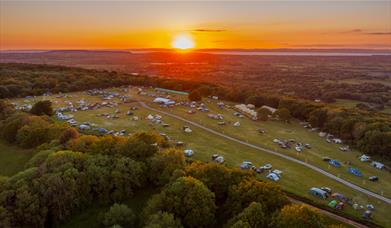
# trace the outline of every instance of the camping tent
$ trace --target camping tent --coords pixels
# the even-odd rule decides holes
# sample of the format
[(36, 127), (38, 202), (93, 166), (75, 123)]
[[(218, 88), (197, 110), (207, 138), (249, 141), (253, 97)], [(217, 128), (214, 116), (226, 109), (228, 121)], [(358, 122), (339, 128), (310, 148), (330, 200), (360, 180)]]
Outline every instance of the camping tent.
[(320, 198), (325, 199), (327, 198), (327, 192), (318, 188), (312, 187), (309, 191), (309, 193), (315, 196)]
[(361, 160), (359, 161), (366, 162), (370, 160), (370, 157), (364, 154), (358, 158)]
[(336, 206), (338, 202), (335, 200), (333, 200), (329, 202), (328, 206), (334, 208), (336, 207), (334, 206)]
[(378, 169), (383, 169), (384, 168), (384, 164), (383, 164), (379, 162), (374, 161), (371, 163), (371, 167), (372, 166)]
[(331, 160), (330, 159), (329, 164), (334, 166), (338, 168), (342, 166), (341, 165), (337, 160)]
[(243, 162), (240, 166), (241, 169), (247, 169), (251, 168), (252, 164), (250, 161), (243, 161)]
[(266, 176), (269, 180), (270, 179), (274, 181), (279, 181), (280, 177), (275, 173), (272, 172), (270, 173)]
[(155, 103), (167, 105), (171, 105), (176, 104), (174, 103), (176, 102), (169, 99), (160, 97), (156, 97), (158, 98), (155, 98), (153, 102)]
[(357, 168), (349, 167), (348, 169), (348, 173), (350, 173), (356, 176), (361, 177), (362, 175), (362, 174)]
[(184, 150), (184, 153), (186, 157), (190, 157), (194, 154), (193, 150), (189, 149), (185, 149), (187, 150)]
[(218, 157), (214, 159), (217, 163), (224, 163), (224, 157), (222, 156), (218, 156)]

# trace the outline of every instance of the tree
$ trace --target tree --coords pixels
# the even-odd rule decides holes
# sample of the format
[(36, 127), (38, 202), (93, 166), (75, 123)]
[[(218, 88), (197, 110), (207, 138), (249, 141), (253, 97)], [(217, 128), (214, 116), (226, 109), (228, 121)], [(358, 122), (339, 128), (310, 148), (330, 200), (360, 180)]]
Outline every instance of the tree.
[(268, 120), (269, 115), (273, 114), (272, 113), (269, 109), (265, 108), (259, 108), (257, 111), (257, 116), (259, 120), (266, 121)]
[(68, 142), (69, 140), (78, 138), (79, 136), (79, 132), (74, 128), (68, 128), (70, 129), (65, 130), (61, 136), (60, 136), (59, 140), (61, 144), (64, 144)]
[(118, 157), (113, 160), (113, 168), (111, 171), (111, 183), (113, 187), (110, 192), (111, 194), (111, 198), (115, 200), (122, 200), (126, 197), (130, 197), (134, 192), (135, 190), (143, 185), (146, 179), (145, 168), (145, 163), (135, 161), (127, 157)]
[(315, 109), (309, 114), (309, 118), (308, 120), (311, 124), (314, 127), (318, 127), (322, 129), (327, 119), (327, 110), (325, 109)]
[(213, 163), (209, 163), (193, 162), (193, 163), (185, 167), (185, 176), (191, 176), (201, 181), (215, 194), (216, 202), (219, 205), (225, 202), (230, 188), (235, 185), (239, 184), (243, 179), (247, 178), (251, 178), (251, 174), (248, 172), (244, 172), (240, 170), (235, 169), (231, 169), (225, 166), (219, 164)]
[(290, 111), (286, 108), (281, 108), (277, 110), (275, 114), (279, 116), (280, 120), (282, 120), (289, 123), (292, 117)]
[(7, 98), (10, 94), (10, 93), (9, 89), (5, 86), (0, 86), (0, 98)]
[(232, 225), (230, 225), (230, 227), (235, 226), (239, 222), (241, 222), (249, 225), (249, 227), (256, 228), (262, 228), (267, 226), (268, 222), (268, 216), (266, 216), (263, 210), (265, 210), (264, 209), (261, 203), (253, 202), (239, 214), (233, 218), (227, 223)]
[(26, 168), (37, 167), (41, 165), (48, 157), (49, 155), (54, 153), (56, 151), (50, 150), (42, 150), (37, 153), (27, 162), (25, 166)]
[(179, 150), (173, 149), (169, 149), (164, 151), (159, 153), (159, 152), (154, 155), (151, 159), (151, 178), (155, 183), (159, 185), (163, 185), (169, 182), (169, 181), (173, 175), (174, 171), (178, 169), (182, 169), (185, 165), (185, 160), (183, 152)]
[(24, 114), (25, 113), (21, 114), (17, 113), (17, 114), (11, 116), (4, 121), (0, 129), (1, 137), (7, 141), (9, 143), (13, 143), (16, 141), (16, 137), (20, 128), (21, 128), (29, 122), (29, 120), (28, 115)]
[(211, 95), (213, 91), (213, 87), (212, 87), (208, 85), (204, 85), (202, 86), (201, 86), (197, 89), (200, 93), (203, 96), (207, 96)]
[(358, 142), (358, 148), (363, 151), (371, 155), (378, 155), (389, 158), (391, 157), (389, 151), (391, 151), (391, 131), (387, 132), (382, 132), (379, 130), (368, 130), (362, 138)]
[[(7, 118), (12, 114), (15, 112), (14, 108), (8, 103), (2, 100), (0, 100), (0, 120), (3, 120)], [(0, 87), (1, 89), (1, 85)]]
[(129, 138), (119, 149), (119, 153), (123, 155), (139, 161), (145, 161), (158, 152), (158, 148), (155, 143), (151, 143), (147, 142), (137, 139), (133, 138)]
[(285, 194), (284, 194), (279, 186), (273, 183), (265, 182), (260, 182), (254, 178), (242, 180), (238, 185), (231, 187), (227, 200), (224, 206), (226, 218), (229, 218), (241, 212), (253, 202), (258, 202), (263, 204), (264, 212), (270, 215), (281, 208), (289, 202)]
[(122, 227), (132, 227), (135, 225), (136, 217), (132, 209), (128, 208), (128, 206), (124, 204), (118, 204), (116, 203), (110, 207), (109, 211), (104, 214), (103, 221), (102, 223), (107, 227), (113, 226), (115, 225), (119, 225)]
[(277, 215), (273, 217), (272, 222), (272, 227), (281, 228), (289, 227), (296, 228), (304, 228), (321, 227), (325, 227), (324, 222), (323, 216), (322, 216), (317, 212), (304, 205), (291, 204), (283, 207)]
[(179, 219), (176, 219), (172, 213), (170, 213), (159, 211), (159, 212), (150, 216), (146, 222), (146, 226), (145, 224), (144, 228), (183, 228), (183, 227)]
[(34, 104), (30, 112), (31, 113), (35, 115), (46, 115), (50, 116), (53, 115), (53, 110), (51, 101), (45, 100), (44, 101), (40, 101)]
[(200, 92), (197, 90), (193, 90), (188, 96), (189, 100), (192, 101), (200, 101), (202, 100), (202, 96)]
[(230, 226), (228, 227), (233, 228), (254, 228), (247, 222), (245, 222), (241, 220), (238, 221)]
[(215, 213), (216, 207), (214, 201), (214, 194), (200, 181), (191, 177), (181, 177), (164, 189), (160, 194), (153, 197), (151, 199), (144, 210), (144, 216), (148, 217), (148, 216), (156, 213), (159, 211), (166, 211), (175, 215), (175, 217), (180, 218), (185, 227), (209, 227), (213, 225), (215, 220)]
[(41, 144), (50, 142), (51, 140), (58, 139), (68, 127), (66, 125), (58, 124), (52, 124), (38, 116), (29, 116), (30, 123), (25, 125), (18, 130), (16, 138), (18, 143), (21, 147), (28, 148), (32, 148), (41, 145)]
[(96, 136), (90, 135), (83, 135), (77, 138), (73, 139), (72, 139), (68, 142), (67, 147), (69, 149), (75, 151), (85, 152), (89, 152), (92, 150), (92, 146), (100, 139)]
[(102, 154), (107, 155), (112, 155), (119, 154), (119, 150), (126, 142), (126, 138), (122, 137), (116, 137), (109, 135), (104, 135), (106, 136), (99, 137), (98, 140), (93, 143), (91, 148), (91, 152), (94, 153)]

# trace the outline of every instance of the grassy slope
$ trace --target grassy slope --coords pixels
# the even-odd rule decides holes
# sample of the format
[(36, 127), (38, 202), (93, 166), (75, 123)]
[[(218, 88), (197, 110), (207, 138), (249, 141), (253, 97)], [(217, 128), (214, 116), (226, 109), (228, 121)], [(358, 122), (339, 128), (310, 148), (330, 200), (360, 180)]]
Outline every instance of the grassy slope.
[[(143, 109), (135, 111), (135, 115), (143, 118), (139, 121), (134, 121), (124, 115), (130, 106), (138, 104), (124, 104), (119, 106), (122, 112), (120, 119), (110, 120), (95, 116), (99, 113), (112, 113), (116, 108), (106, 108), (84, 112), (73, 113), (79, 122), (86, 121), (96, 123), (100, 126), (115, 130), (126, 129), (130, 132), (134, 132), (142, 130), (149, 130), (167, 133), (172, 139), (186, 142), (186, 148), (192, 148), (195, 152), (194, 158), (205, 161), (210, 161), (210, 156), (214, 153), (219, 153), (225, 157), (227, 165), (238, 167), (243, 160), (250, 160), (257, 166), (270, 162), (274, 167), (283, 171), (283, 177), (279, 183), (285, 189), (299, 195), (310, 197), (307, 192), (310, 187), (317, 186), (327, 186), (332, 187), (334, 191), (342, 193), (359, 203), (365, 205), (369, 203), (375, 204), (376, 210), (374, 217), (375, 221), (391, 227), (391, 218), (387, 217), (387, 211), (390, 211), (391, 207), (364, 194), (359, 193), (317, 173), (301, 166), (271, 155), (228, 141), (197, 128), (193, 128), (193, 133), (184, 135), (181, 129), (184, 124), (180, 121), (167, 117), (163, 117), (164, 121), (170, 124), (169, 129), (148, 122), (144, 118), (151, 112)], [(226, 126), (222, 127), (218, 126), (215, 120), (208, 119), (205, 113), (199, 113), (192, 115), (184, 113), (188, 108), (178, 107), (171, 112), (199, 122), (205, 125), (241, 139), (247, 140), (252, 143), (271, 148), (317, 165), (353, 182), (374, 191), (384, 191), (386, 196), (390, 194), (390, 174), (371, 168), (368, 164), (359, 162), (355, 157), (360, 154), (356, 151), (345, 153), (340, 152), (337, 145), (329, 144), (325, 142), (314, 133), (309, 132), (296, 123), (288, 124), (277, 122), (256, 122), (246, 119), (240, 119), (241, 127)], [(338, 169), (330, 167), (319, 159), (325, 155), (338, 159), (342, 161), (351, 161), (364, 172), (365, 177), (375, 174), (381, 177), (379, 183), (366, 183), (362, 179), (346, 174), (346, 167)], [(271, 142), (273, 138), (293, 138), (312, 145), (313, 149), (298, 154), (292, 150), (281, 150)], [(233, 122), (238, 119), (233, 116), (231, 110), (220, 110), (213, 104), (207, 104), (212, 113), (224, 113), (226, 122)], [(75, 101), (84, 98), (90, 101), (101, 101), (96, 97), (91, 97), (77, 92), (73, 98), (60, 99), (50, 98), (57, 102), (57, 106), (62, 106), (62, 100), (71, 100)], [(344, 210), (359, 217), (362, 212), (354, 211), (348, 207)], [(267, 134), (261, 135), (255, 131), (260, 127), (266, 129)], [(149, 101), (150, 97), (137, 97)], [(315, 199), (319, 202), (326, 203), (326, 201)]]
[(10, 176), (18, 172), (23, 170), (24, 168), (25, 163), (33, 156), (33, 151), (31, 150), (27, 150), (19, 148), (18, 147), (9, 145), (4, 142), (0, 141), (0, 175), (9, 176)]

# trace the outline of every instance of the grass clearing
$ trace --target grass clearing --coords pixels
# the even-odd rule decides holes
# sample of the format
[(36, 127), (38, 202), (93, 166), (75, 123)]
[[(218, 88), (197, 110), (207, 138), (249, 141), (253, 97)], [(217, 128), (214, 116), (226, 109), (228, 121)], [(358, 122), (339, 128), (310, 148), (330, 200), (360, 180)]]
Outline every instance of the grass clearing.
[(29, 150), (20, 148), (16, 146), (6, 144), (5, 142), (1, 141), (0, 142), (0, 175), (9, 176), (15, 174), (20, 171), (24, 170), (24, 166), (27, 162), (33, 155), (33, 150)]

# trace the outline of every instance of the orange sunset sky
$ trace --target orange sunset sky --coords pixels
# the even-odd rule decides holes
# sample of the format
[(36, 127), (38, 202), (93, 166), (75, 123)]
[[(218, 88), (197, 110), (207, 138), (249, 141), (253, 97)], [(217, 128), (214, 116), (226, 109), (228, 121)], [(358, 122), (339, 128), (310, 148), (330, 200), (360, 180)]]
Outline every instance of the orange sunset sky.
[(225, 2), (221, 1), (209, 2), (181, 2), (87, 1), (71, 1), (67, 2), (57, 1), (0, 1), (0, 50), (15, 49), (116, 49), (139, 48), (170, 48), (174, 37), (184, 33), (194, 40), (195, 48), (374, 48), (378, 49), (391, 48), (391, 1), (348, 1), (344, 2), (308, 1), (303, 2), (291, 1)]

